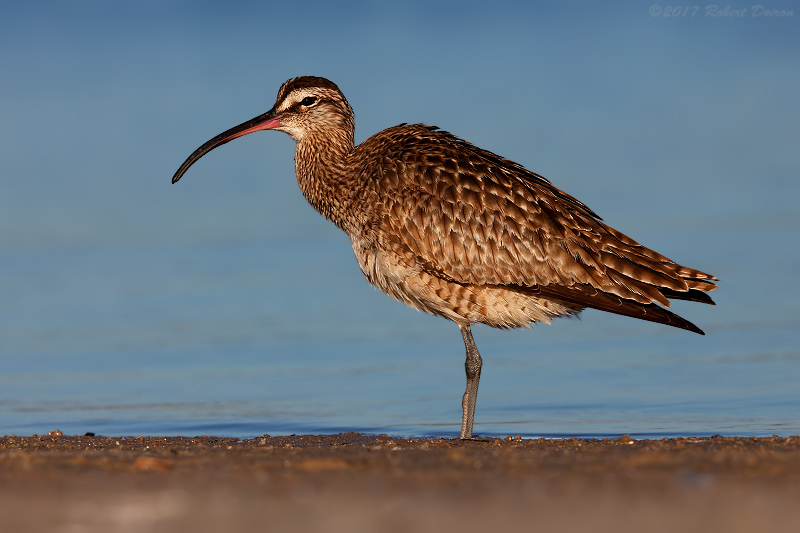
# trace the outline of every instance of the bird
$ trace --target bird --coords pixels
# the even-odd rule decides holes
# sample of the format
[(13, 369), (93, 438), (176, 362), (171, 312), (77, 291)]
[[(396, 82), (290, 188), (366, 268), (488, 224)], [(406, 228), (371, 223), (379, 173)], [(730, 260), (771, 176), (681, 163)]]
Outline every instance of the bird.
[(297, 182), (308, 203), (348, 235), (358, 264), (367, 281), (406, 306), (451, 320), (459, 327), (465, 346), (466, 389), (462, 399), (461, 440), (473, 439), (473, 425), (482, 361), (470, 328), (477, 323), (497, 328), (519, 328), (565, 316), (573, 316), (589, 308), (659, 323), (705, 335), (696, 325), (667, 310), (672, 299), (715, 304), (707, 293), (717, 288), (717, 277), (676, 263), (605, 224), (594, 211), (541, 176), (516, 163), (474, 145), (435, 126), (403, 123), (386, 129), (355, 145), (355, 113), (338, 86), (324, 77), (302, 76), (289, 79), (280, 88), (271, 110), (213, 137), (190, 155), (171, 178), (175, 184), (195, 162), (210, 151), (234, 139), (261, 130), (275, 130), (287, 133), (296, 141), (294, 162)]

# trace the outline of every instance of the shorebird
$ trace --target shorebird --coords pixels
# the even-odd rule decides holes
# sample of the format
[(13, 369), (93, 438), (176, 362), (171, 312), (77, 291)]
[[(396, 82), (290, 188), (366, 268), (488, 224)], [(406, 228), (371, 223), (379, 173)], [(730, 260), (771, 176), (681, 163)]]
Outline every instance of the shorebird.
[(193, 163), (213, 149), (243, 135), (263, 130), (285, 131), (296, 141), (295, 168), (299, 187), (310, 204), (349, 236), (358, 265), (368, 282), (412, 308), (449, 319), (459, 326), (466, 349), (466, 390), (462, 400), (461, 439), (471, 439), (482, 360), (471, 333), (471, 325), (480, 323), (499, 328), (515, 328), (577, 314), (587, 307), (665, 324), (704, 335), (696, 325), (663, 308), (670, 306), (669, 298), (714, 304), (706, 293), (716, 288), (714, 276), (677, 264), (605, 224), (592, 210), (533, 171), (432, 126), (402, 124), (380, 131), (356, 147), (354, 112), (338, 86), (325, 78), (306, 76), (289, 79), (280, 88), (273, 108), (209, 140), (188, 157), (171, 180), (176, 183)]

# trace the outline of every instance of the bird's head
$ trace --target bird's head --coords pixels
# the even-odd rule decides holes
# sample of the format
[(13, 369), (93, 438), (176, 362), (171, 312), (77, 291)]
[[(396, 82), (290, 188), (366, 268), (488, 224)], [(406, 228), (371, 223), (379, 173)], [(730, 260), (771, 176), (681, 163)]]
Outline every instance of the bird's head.
[(352, 143), (354, 127), (354, 112), (345, 97), (334, 83), (324, 78), (311, 76), (303, 76), (289, 79), (280, 87), (274, 107), (263, 114), (230, 129), (211, 139), (195, 151), (181, 166), (174, 176), (172, 182), (177, 182), (193, 163), (212, 150), (236, 138), (258, 131), (271, 129), (285, 132), (298, 142), (316, 135), (341, 135)]
[(287, 133), (299, 142), (311, 135), (333, 131), (353, 129), (353, 110), (340, 90), (333, 82), (321, 77), (304, 76), (288, 80), (280, 88), (273, 110), (280, 118), (280, 125), (273, 128)]

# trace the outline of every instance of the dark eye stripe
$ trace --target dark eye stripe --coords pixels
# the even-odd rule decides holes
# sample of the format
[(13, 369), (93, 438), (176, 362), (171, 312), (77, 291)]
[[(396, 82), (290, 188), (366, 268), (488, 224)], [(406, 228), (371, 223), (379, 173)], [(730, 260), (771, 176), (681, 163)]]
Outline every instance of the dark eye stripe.
[(310, 106), (317, 102), (317, 98), (315, 97), (305, 97), (300, 103), (301, 105), (306, 106)]

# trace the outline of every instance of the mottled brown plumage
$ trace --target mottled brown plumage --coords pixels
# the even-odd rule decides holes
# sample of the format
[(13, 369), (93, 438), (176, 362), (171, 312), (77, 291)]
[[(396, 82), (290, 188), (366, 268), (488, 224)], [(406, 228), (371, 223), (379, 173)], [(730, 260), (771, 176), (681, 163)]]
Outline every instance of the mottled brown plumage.
[(263, 128), (288, 132), (297, 142), (295, 161), (297, 181), (305, 197), (317, 210), (349, 235), (360, 269), (369, 282), (410, 307), (450, 319), (460, 326), (467, 350), (467, 379), (461, 437), (470, 439), (481, 364), (469, 327), (476, 322), (503, 328), (519, 327), (592, 308), (665, 324), (703, 334), (695, 325), (667, 310), (670, 298), (714, 304), (706, 293), (716, 288), (715, 277), (677, 264), (604, 224), (587, 206), (521, 166), (438, 129), (420, 124), (394, 126), (354, 146), (354, 113), (338, 87), (325, 78), (301, 77), (289, 80), (280, 88), (275, 106), (271, 110), (212, 139), (190, 156), (173, 178), (174, 183), (200, 156), (234, 138)]

